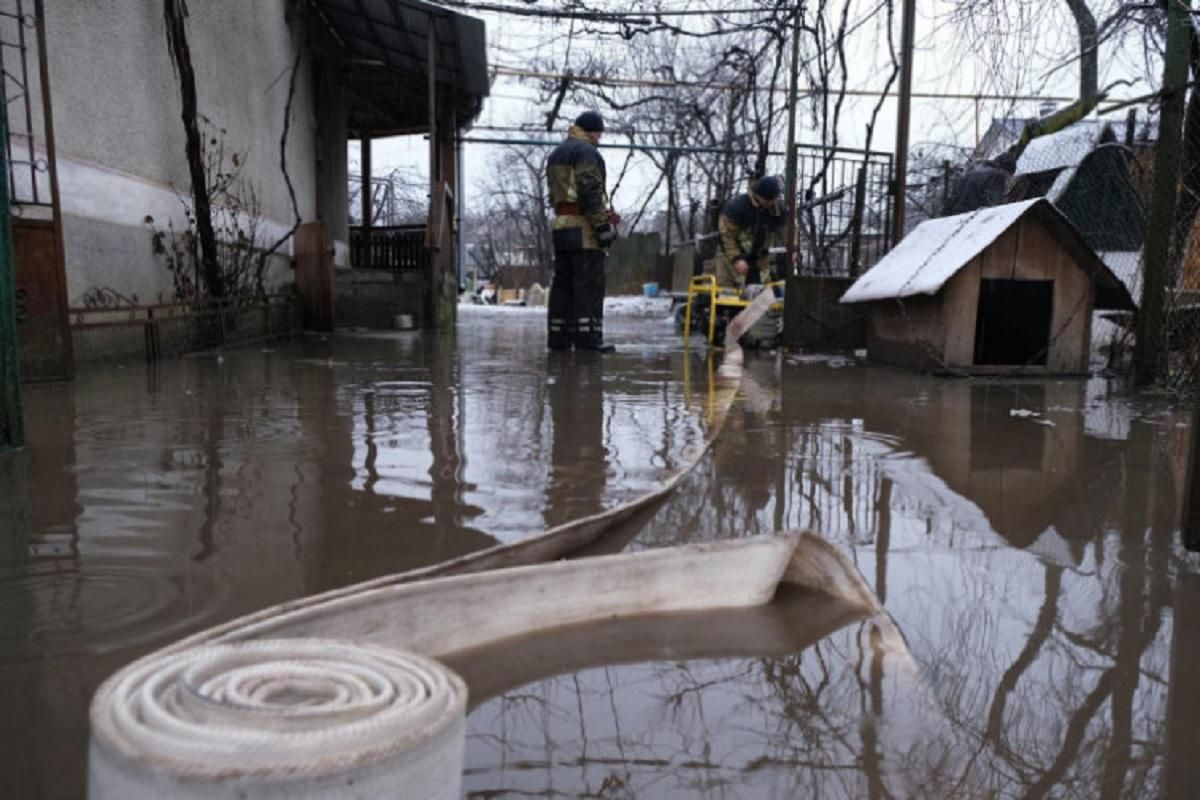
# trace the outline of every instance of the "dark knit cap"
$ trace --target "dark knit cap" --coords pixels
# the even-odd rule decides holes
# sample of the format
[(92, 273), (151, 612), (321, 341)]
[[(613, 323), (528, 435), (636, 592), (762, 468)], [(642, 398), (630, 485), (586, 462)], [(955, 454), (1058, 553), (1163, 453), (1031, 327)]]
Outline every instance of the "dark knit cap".
[(587, 111), (580, 114), (576, 119), (574, 124), (586, 132), (594, 133), (603, 132), (605, 128), (603, 119), (600, 114), (594, 111)]
[(765, 176), (758, 179), (753, 185), (753, 191), (759, 196), (766, 200), (773, 200), (779, 197), (783, 191), (783, 185), (779, 178), (775, 176)]

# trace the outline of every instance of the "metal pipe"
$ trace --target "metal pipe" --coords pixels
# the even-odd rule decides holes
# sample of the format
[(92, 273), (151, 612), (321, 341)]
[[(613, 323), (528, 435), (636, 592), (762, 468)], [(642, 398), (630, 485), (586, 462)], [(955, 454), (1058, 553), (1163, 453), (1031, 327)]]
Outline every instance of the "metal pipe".
[(785, 194), (787, 205), (787, 214), (785, 242), (789, 258), (788, 275), (792, 273), (791, 264), (796, 251), (797, 217), (797, 170), (796, 123), (798, 99), (797, 94), (798, 88), (800, 25), (799, 27), (800, 9), (798, 2), (794, 10), (792, 37), (791, 68), (789, 80), (788, 113), (788, 124), (785, 173)]
[(372, 141), (369, 135), (363, 135), (360, 141), (360, 154), (362, 178), (361, 183), (362, 225), (366, 239), (369, 240), (371, 227), (373, 223), (373, 196), (371, 176), (372, 170)]
[(902, 66), (896, 142), (896, 170), (894, 178), (895, 210), (893, 244), (899, 243), (904, 237), (905, 229), (907, 178), (907, 152), (909, 143), (912, 91), (912, 63), (914, 54), (915, 22), (915, 0), (904, 0), (902, 16), (902, 34), (901, 38)]
[[(708, 147), (609, 143), (603, 142), (596, 146), (602, 149), (626, 150), (688, 154), (757, 155), (757, 150), (741, 148)], [(499, 138), (489, 137), (460, 137), (461, 142), (471, 144), (554, 147), (562, 142), (555, 140)], [(810, 143), (796, 143), (797, 148), (821, 150), (831, 150), (831, 152), (884, 157), (890, 158), (892, 154), (840, 146), (832, 148)], [(771, 150), (767, 154), (773, 156), (783, 156), (784, 152)]]
[(455, 231), (455, 263), (457, 280), (461, 286), (465, 278), (464, 268), (465, 264), (464, 234), (463, 227), (463, 211), (465, 207), (463, 149), (462, 138), (456, 137), (455, 150), (455, 214), (456, 218)]

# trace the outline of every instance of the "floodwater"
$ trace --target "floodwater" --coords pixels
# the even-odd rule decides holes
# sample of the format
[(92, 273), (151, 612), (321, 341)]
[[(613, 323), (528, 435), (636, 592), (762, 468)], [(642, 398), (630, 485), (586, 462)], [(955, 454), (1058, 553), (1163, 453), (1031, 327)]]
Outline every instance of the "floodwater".
[[(1200, 761), (1190, 752), (1200, 736), (1200, 564), (1179, 549), (1177, 528), (1191, 418), (1160, 399), (1136, 398), (1103, 380), (1005, 382), (933, 378), (836, 359), (751, 356), (741, 393), (713, 449), (672, 495), (606, 546), (644, 548), (810, 526), (849, 552), (905, 637), (907, 653), (880, 649), (874, 624), (809, 594), (794, 593), (757, 612), (599, 624), (530, 641), (459, 664), (473, 690), (464, 787), (472, 797), (1200, 797)], [(707, 435), (709, 364), (682, 349), (667, 320), (610, 317), (616, 356), (545, 354), (542, 349), (544, 317), (525, 311), (466, 309), (456, 335), (342, 335), (165, 362), (93, 369), (71, 384), (26, 386), (27, 449), (0, 459), (0, 797), (75, 797), (83, 795), (88, 699), (99, 681), (128, 660), (195, 630), (264, 606), (505, 542), (632, 499), (677, 470), (680, 455)]]

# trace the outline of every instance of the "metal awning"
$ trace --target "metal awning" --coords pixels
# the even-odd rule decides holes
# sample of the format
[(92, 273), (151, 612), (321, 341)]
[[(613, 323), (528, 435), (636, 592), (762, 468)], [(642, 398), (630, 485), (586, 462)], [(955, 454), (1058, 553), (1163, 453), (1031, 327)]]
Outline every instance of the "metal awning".
[(469, 124), (481, 111), (483, 98), (488, 94), (485, 27), (484, 21), (418, 0), (308, 0), (346, 51), (345, 82), (356, 98), (351, 105), (349, 127), (353, 135), (383, 136), (426, 131), (429, 127), (428, 93), (431, 50), (440, 107), (453, 109), (460, 128)]

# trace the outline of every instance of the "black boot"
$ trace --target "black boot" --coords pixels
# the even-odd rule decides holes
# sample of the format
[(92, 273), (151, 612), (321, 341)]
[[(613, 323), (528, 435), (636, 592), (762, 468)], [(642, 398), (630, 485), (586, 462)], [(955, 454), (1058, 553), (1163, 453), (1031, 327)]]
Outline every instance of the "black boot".
[(571, 349), (572, 339), (566, 319), (552, 317), (548, 319), (548, 327), (547, 346), (549, 350), (556, 351), (565, 351)]
[(615, 346), (603, 342), (603, 322), (601, 318), (582, 317), (577, 320), (573, 339), (576, 350), (609, 353), (615, 352)]

